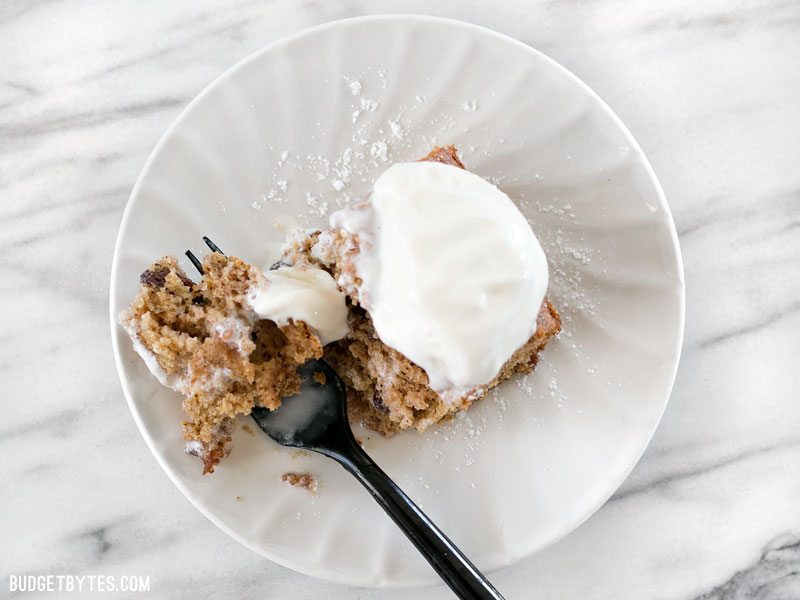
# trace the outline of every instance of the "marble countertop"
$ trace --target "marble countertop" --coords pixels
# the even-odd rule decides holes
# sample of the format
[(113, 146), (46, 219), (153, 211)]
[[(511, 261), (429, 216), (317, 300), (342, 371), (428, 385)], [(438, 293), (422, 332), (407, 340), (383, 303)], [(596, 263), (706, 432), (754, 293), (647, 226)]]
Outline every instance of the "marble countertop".
[(409, 591), (358, 590), (315, 580), (268, 562), (226, 536), (189, 504), (152, 459), (129, 413), (113, 366), (107, 313), (109, 272), (116, 231), (133, 182), (159, 136), (191, 98), (227, 67), (271, 41), (314, 24), (370, 12), (419, 12), (467, 20), (507, 33), (545, 52), (582, 78), (607, 101), (633, 132), (659, 175), (675, 217), (686, 265), (687, 321), (683, 358), (668, 410), (645, 456), (616, 495), (594, 516), (560, 543), (492, 576), (508, 598), (665, 599), (800, 598), (800, 387), (795, 363), (800, 355), (800, 42), (800, 5), (790, 1), (743, 2), (670, 0), (655, 5), (606, 0), (590, 3), (459, 0), (420, 1), (264, 2), (22, 1), (4, 2), (0, 8), (0, 206), (4, 310), (0, 322), (0, 366), (4, 396), (0, 424), (0, 554), (1, 596), (8, 593), (8, 575), (60, 573), (150, 576), (152, 598), (432, 599), (452, 597), (444, 587)]

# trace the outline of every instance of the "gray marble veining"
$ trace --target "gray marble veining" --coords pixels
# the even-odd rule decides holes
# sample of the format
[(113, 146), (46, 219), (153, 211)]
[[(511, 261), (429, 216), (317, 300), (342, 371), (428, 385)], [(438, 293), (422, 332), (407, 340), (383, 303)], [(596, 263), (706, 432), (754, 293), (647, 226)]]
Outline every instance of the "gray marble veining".
[[(489, 3), (474, 0), (299, 2), (293, 0), (171, 3), (10, 0), (0, 5), (0, 289), (5, 305), (0, 322), (0, 369), (4, 394), (0, 424), (0, 532), (1, 595), (8, 594), (8, 573), (92, 573), (149, 575), (156, 598), (406, 598), (409, 592), (357, 590), (309, 579), (264, 560), (219, 532), (187, 502), (152, 460), (124, 402), (111, 355), (107, 314), (108, 279), (116, 229), (133, 182), (159, 136), (195, 94), (231, 64), (275, 39), (317, 23), (367, 12), (419, 12), (463, 19), (497, 29), (542, 50), (587, 81), (627, 123), (651, 161), (669, 198), (681, 240), (687, 280), (687, 327), (683, 359), (667, 414), (641, 462), (609, 504), (562, 542), (493, 576), (509, 598), (784, 600), (800, 597), (800, 387), (796, 365), (800, 344), (800, 3), (789, 1), (738, 2), (673, 0), (649, 5), (612, 0), (584, 3), (546, 1)], [(413, 592), (420, 600), (451, 597), (443, 587)]]

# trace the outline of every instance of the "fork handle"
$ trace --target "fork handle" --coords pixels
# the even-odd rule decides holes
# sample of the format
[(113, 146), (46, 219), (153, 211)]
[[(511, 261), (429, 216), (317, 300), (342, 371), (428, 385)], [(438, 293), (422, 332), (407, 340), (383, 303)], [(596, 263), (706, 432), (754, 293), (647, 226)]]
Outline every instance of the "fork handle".
[(502, 596), (483, 575), (455, 545), (364, 451), (351, 434), (350, 439), (335, 450), (328, 450), (323, 452), (338, 462), (348, 471), (355, 476), (422, 554), (437, 573), (459, 598), (467, 600), (504, 600)]

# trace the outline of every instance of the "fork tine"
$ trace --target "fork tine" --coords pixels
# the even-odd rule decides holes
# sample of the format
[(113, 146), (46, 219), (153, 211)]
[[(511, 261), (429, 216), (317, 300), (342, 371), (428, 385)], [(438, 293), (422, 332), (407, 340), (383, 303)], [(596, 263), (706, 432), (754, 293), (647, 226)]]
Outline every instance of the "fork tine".
[(220, 254), (224, 255), (224, 254), (221, 250), (209, 237), (205, 236), (203, 236), (203, 240), (210, 249), (214, 252), (220, 253)]
[(203, 270), (201, 261), (197, 258), (191, 250), (187, 250), (185, 254), (194, 266), (199, 272), (201, 276), (204, 275), (204, 270)]

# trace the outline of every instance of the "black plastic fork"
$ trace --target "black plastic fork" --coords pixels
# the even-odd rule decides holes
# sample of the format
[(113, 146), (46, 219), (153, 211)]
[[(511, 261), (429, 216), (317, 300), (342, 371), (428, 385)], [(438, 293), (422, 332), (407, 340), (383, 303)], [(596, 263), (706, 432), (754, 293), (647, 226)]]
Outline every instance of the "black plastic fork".
[[(427, 560), (438, 574), (459, 598), (473, 600), (504, 600), (501, 595), (486, 578), (436, 525), (425, 514), (380, 468), (361, 447), (354, 437), (348, 419), (346, 405), (346, 387), (335, 371), (324, 360), (310, 360), (297, 369), (302, 382), (300, 394), (283, 399), (280, 409), (273, 411), (257, 406), (253, 409), (252, 416), (259, 428), (280, 445), (304, 449), (322, 454), (335, 460), (361, 483)], [(192, 252), (187, 250), (186, 255), (202, 276), (202, 264)], [(204, 241), (212, 251), (222, 253), (219, 247), (206, 236)]]

